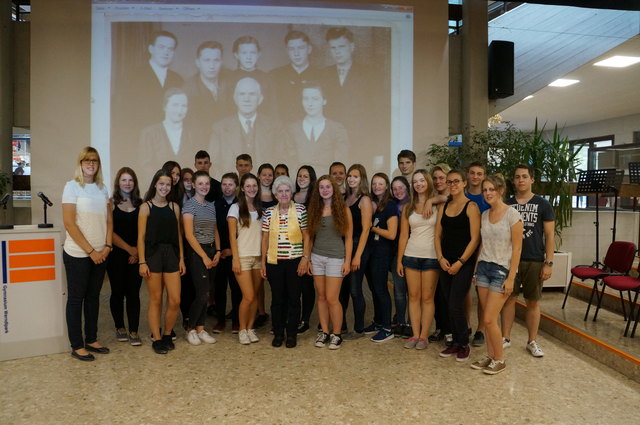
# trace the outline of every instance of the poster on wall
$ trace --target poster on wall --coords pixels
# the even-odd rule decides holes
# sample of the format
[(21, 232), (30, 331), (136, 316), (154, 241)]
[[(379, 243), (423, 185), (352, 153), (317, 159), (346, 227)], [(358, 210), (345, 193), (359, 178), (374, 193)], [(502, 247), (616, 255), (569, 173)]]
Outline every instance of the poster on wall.
[(297, 2), (295, 7), (269, 6), (265, 1), (250, 5), (164, 2), (119, 3), (112, 1), (94, 0), (92, 26), (92, 144), (100, 150), (107, 175), (127, 165), (138, 172), (141, 181), (146, 181), (168, 160), (174, 160), (184, 167), (193, 167), (195, 153), (200, 150), (208, 151), (213, 165), (211, 173), (215, 178), (235, 169), (235, 158), (241, 154), (250, 154), (256, 171), (261, 163), (285, 163), (294, 171), (303, 164), (313, 165), (318, 176), (327, 173), (331, 162), (362, 163), (368, 170), (389, 172), (394, 164), (397, 151), (412, 140), (413, 16), (411, 8), (364, 5), (366, 9), (351, 9), (357, 6)]

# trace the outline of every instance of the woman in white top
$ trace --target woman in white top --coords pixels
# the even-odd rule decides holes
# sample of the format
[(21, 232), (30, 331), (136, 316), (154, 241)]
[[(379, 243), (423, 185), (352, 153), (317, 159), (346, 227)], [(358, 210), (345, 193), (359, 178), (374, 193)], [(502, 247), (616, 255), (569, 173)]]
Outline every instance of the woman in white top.
[(239, 342), (245, 345), (260, 341), (254, 329), (254, 323), (258, 306), (257, 294), (264, 283), (260, 273), (261, 265), (261, 243), (262, 235), (261, 228), (262, 206), (259, 194), (260, 187), (258, 179), (255, 175), (248, 173), (242, 176), (240, 183), (240, 191), (238, 195), (238, 202), (233, 204), (230, 208), (227, 216), (230, 244), (232, 252), (232, 269), (242, 292), (242, 300), (239, 306)]
[(498, 176), (489, 176), (482, 182), (482, 190), (485, 201), (490, 205), (490, 209), (483, 213), (481, 219), (481, 231), (482, 243), (474, 277), (478, 291), (479, 301), (482, 305), (484, 313), (483, 318), (486, 330), (487, 357), (472, 363), (471, 368), (480, 369), (487, 374), (496, 374), (502, 372), (505, 368), (501, 331), (498, 322), (498, 317), (505, 302), (512, 292), (516, 275), (522, 247), (523, 224), (520, 213), (503, 201), (505, 186), (504, 180)]
[[(100, 157), (96, 149), (92, 147), (84, 147), (77, 158), (77, 166), (74, 179), (66, 183), (62, 198), (63, 219), (66, 232), (63, 257), (67, 277), (68, 293), (66, 309), (66, 317), (72, 356), (82, 361), (90, 361), (96, 358), (88, 351), (105, 354), (110, 350), (97, 342), (97, 327), (99, 308), (99, 296), (106, 269), (106, 260), (112, 249), (112, 211), (107, 189), (102, 181)], [(84, 309), (84, 338), (82, 330), (83, 311)]]
[(398, 258), (397, 271), (399, 276), (406, 276), (409, 295), (409, 313), (413, 334), (405, 344), (405, 348), (425, 349), (428, 345), (427, 336), (434, 314), (434, 296), (439, 274), (439, 267), (434, 242), (434, 237), (436, 221), (435, 207), (431, 207), (433, 212), (428, 218), (424, 218), (426, 205), (434, 190), (431, 178), (426, 170), (421, 169), (414, 172), (412, 179), (412, 192), (410, 202), (404, 206), (401, 218), (401, 227), (398, 245)]

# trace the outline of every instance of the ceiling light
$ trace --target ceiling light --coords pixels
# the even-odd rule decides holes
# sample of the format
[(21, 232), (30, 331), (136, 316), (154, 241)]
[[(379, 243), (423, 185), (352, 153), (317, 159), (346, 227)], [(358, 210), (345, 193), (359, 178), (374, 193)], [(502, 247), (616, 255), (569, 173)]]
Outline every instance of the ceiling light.
[(581, 81), (580, 80), (568, 79), (562, 79), (562, 78), (556, 80), (549, 84), (549, 86), (554, 87), (566, 87), (577, 83)]
[(621, 68), (630, 66), (640, 62), (640, 57), (626, 56), (614, 56), (607, 59), (594, 63), (594, 66), (612, 67)]
[(528, 100), (534, 97), (533, 95), (529, 95), (527, 96), (522, 100)]

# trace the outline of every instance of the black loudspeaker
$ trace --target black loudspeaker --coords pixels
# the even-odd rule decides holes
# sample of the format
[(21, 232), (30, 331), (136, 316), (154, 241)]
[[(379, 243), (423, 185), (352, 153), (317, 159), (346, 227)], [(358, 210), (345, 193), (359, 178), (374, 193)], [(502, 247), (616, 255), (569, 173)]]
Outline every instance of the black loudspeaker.
[(495, 40), (490, 43), (488, 51), (488, 72), (489, 82), (488, 87), (489, 91), (488, 95), (490, 99), (506, 98), (514, 94), (514, 43), (509, 41)]

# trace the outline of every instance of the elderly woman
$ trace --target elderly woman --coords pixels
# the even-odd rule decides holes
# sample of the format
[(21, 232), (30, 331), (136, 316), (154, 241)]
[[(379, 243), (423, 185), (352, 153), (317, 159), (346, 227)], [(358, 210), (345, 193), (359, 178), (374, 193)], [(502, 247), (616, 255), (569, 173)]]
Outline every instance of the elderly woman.
[(307, 229), (307, 214), (304, 206), (293, 202), (292, 197), (294, 189), (294, 184), (288, 176), (280, 176), (274, 182), (272, 190), (278, 202), (275, 206), (269, 208), (264, 212), (262, 224), (262, 258), (261, 273), (264, 278), (268, 278), (272, 292), (272, 321), (274, 332), (272, 346), (279, 347), (283, 344), (286, 326), (286, 348), (292, 348), (297, 344), (297, 330), (300, 314), (301, 276), (308, 272), (309, 266), (310, 244)]

